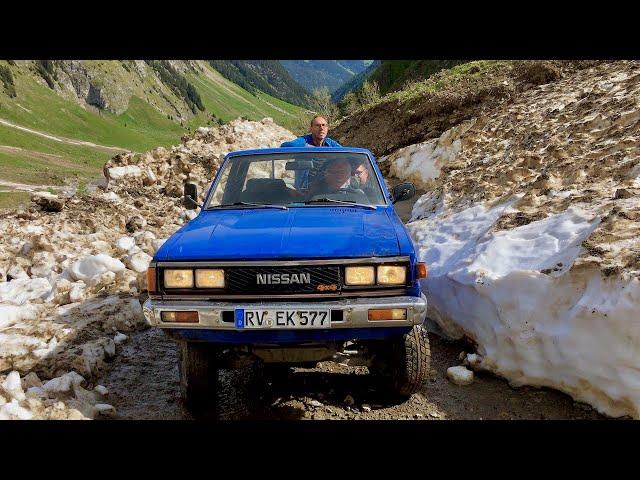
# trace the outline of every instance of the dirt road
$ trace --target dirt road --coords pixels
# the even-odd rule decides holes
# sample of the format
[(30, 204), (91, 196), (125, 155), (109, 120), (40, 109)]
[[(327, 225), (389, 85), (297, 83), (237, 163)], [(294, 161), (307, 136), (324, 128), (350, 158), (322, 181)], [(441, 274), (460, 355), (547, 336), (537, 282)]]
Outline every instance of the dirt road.
[[(460, 364), (458, 358), (461, 351), (472, 352), (463, 342), (452, 342), (431, 334), (432, 361), (430, 378), (423, 390), (404, 402), (389, 398), (377, 390), (365, 367), (349, 367), (329, 362), (320, 362), (315, 369), (291, 369), (286, 377), (272, 378), (246, 371), (221, 371), (220, 376), (219, 419), (407, 419), (426, 420), (449, 419), (595, 419), (602, 417), (589, 406), (576, 403), (568, 396), (553, 390), (527, 387), (513, 388), (505, 381), (490, 374), (478, 373), (474, 383), (468, 386), (456, 386), (446, 379), (446, 368)], [(115, 406), (119, 419), (188, 419), (193, 418), (184, 408), (180, 400), (176, 345), (158, 329), (148, 329), (131, 337), (123, 347), (108, 374), (98, 381), (109, 389), (108, 402)], [(406, 221), (410, 214), (412, 202), (397, 204), (398, 214)]]
[(86, 141), (74, 139), (53, 135), (21, 126), (0, 118), (0, 125), (2, 125), (13, 128), (59, 142), (74, 145), (91, 147), (110, 152), (128, 152), (129, 150), (121, 147), (101, 145)]

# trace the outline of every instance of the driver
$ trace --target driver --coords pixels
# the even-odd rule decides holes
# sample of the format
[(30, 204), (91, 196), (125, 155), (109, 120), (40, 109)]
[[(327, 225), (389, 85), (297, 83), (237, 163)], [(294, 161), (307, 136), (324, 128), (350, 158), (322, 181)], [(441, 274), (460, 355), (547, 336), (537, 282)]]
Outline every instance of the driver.
[(339, 194), (344, 195), (344, 198), (336, 197), (335, 200), (344, 200), (353, 201), (359, 203), (369, 203), (365, 194), (359, 189), (354, 189), (350, 187), (351, 181), (351, 163), (346, 159), (336, 159), (327, 163), (321, 174), (309, 189), (309, 199), (320, 197), (324, 195)]

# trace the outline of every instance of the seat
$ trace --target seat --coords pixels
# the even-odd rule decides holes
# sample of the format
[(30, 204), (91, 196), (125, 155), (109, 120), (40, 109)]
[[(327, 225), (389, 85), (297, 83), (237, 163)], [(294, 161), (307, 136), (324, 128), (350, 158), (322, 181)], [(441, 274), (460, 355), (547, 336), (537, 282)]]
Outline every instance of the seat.
[(260, 203), (282, 203), (287, 201), (290, 197), (284, 179), (258, 178), (247, 180), (246, 188), (241, 194), (241, 201), (245, 202)]

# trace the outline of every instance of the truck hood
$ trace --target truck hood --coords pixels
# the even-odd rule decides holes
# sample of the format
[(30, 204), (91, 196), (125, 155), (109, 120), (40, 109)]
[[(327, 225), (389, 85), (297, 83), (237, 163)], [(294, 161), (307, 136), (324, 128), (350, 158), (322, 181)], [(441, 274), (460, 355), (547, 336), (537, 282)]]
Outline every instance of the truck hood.
[(156, 261), (284, 259), (304, 259), (342, 257), (395, 256), (401, 252), (392, 219), (382, 206), (374, 210), (343, 207), (304, 207), (285, 210), (273, 209), (250, 209), (205, 211), (174, 234), (157, 252)]

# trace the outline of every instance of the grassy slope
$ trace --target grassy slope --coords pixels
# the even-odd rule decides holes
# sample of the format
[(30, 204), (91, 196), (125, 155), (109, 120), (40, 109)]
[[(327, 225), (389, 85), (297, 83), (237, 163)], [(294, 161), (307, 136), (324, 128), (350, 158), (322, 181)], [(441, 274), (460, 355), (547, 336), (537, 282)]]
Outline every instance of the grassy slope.
[(275, 122), (287, 128), (291, 128), (296, 122), (297, 117), (304, 113), (304, 108), (295, 106), (262, 92), (255, 96), (228, 80), (211, 68), (206, 66), (206, 74), (187, 73), (186, 77), (196, 88), (199, 92), (206, 109), (205, 114), (201, 113), (189, 122), (191, 127), (200, 126), (206, 123), (207, 112), (211, 112), (224, 121), (229, 121), (243, 116), (253, 120), (257, 120), (267, 117), (272, 117)]
[[(161, 145), (166, 146), (179, 143), (180, 137), (188, 127), (195, 128), (208, 124), (210, 113), (227, 122), (241, 116), (256, 120), (269, 116), (284, 127), (296, 125), (303, 109), (262, 93), (255, 96), (225, 79), (211, 68), (204, 74), (188, 73), (189, 80), (199, 91), (206, 108), (205, 113), (200, 113), (183, 126), (170, 120), (139, 97), (132, 96), (126, 111), (120, 115), (86, 110), (72, 100), (67, 100), (39, 82), (22, 66), (13, 69), (17, 98), (9, 98), (0, 85), (0, 117), (15, 124), (58, 136), (87, 141), (101, 145), (114, 146), (141, 152)], [(90, 147), (69, 145), (0, 124), (0, 178), (20, 183), (57, 184), (70, 177), (84, 181), (99, 174), (102, 166), (114, 153)], [(116, 68), (106, 62), (93, 68)], [(7, 149), (1, 146), (17, 147), (23, 150)], [(151, 86), (144, 85), (145, 91), (151, 91)]]
[(4, 209), (12, 209), (22, 204), (28, 203), (31, 194), (26, 192), (8, 192), (0, 191), (0, 212)]

